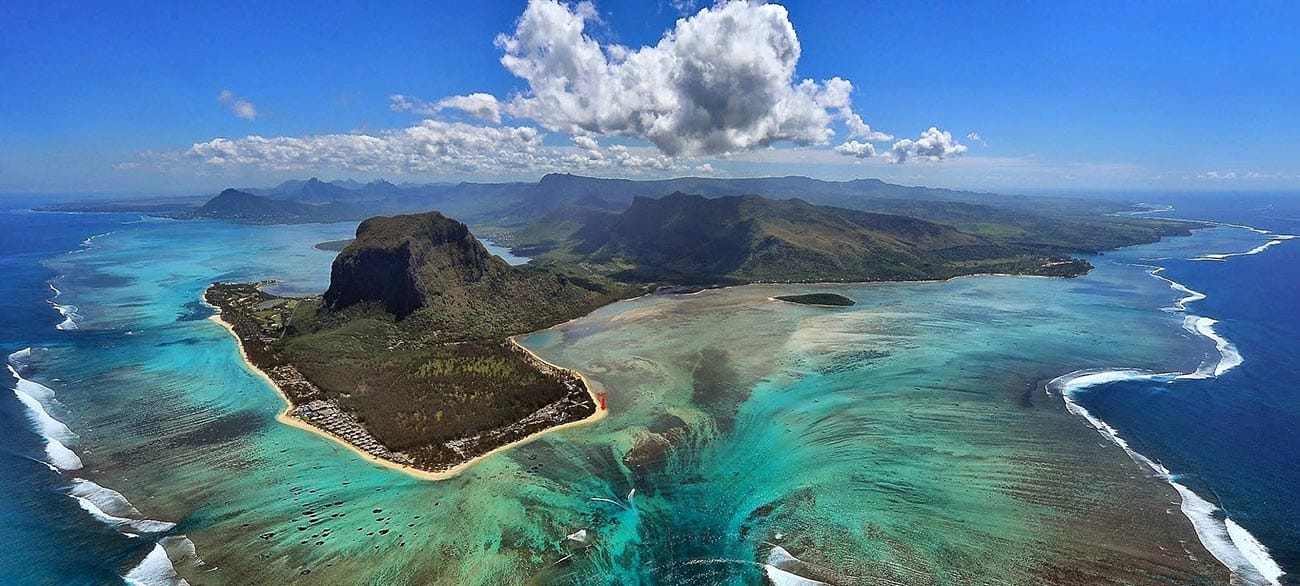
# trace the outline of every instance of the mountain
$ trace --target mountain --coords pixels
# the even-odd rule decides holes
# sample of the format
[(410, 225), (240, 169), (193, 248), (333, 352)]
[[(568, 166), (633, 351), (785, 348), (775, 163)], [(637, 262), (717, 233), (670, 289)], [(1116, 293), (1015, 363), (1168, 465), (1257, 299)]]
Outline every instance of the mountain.
[[(566, 371), (540, 364), (506, 337), (538, 330), (585, 314), (606, 303), (641, 291), (611, 283), (607, 288), (542, 269), (513, 267), (488, 252), (465, 225), (436, 212), (367, 219), (358, 226), (355, 239), (340, 252), (333, 264), (329, 288), (321, 298), (277, 299), (249, 285), (217, 286), (209, 297), (222, 308), (223, 319), (243, 330), (242, 339), (256, 341), (248, 355), (279, 379), (295, 406), (319, 399), (335, 405), (382, 445), (381, 456), (391, 452), (425, 470), (441, 470), (537, 431), (592, 415), (597, 409), (583, 382)], [(278, 317), (266, 318), (268, 303), (280, 310)]]
[(1033, 209), (1063, 213), (1103, 213), (1123, 210), (1132, 207), (1121, 202), (1098, 199), (1023, 196), (897, 185), (871, 178), (842, 181), (828, 181), (799, 176), (742, 178), (720, 178), (686, 177), (662, 180), (635, 180), (586, 177), (568, 174), (548, 174), (518, 193), (519, 210), (529, 213), (546, 211), (584, 199), (605, 201), (609, 207), (627, 207), (635, 197), (658, 197), (679, 191), (712, 198), (739, 195), (756, 194), (775, 199), (799, 198), (811, 203), (856, 209), (886, 203), (909, 202), (958, 202), (1020, 210)]
[(1028, 259), (1022, 251), (948, 226), (909, 217), (818, 206), (799, 199), (775, 200), (753, 195), (710, 198), (678, 192), (659, 199), (638, 197), (620, 214), (595, 217), (575, 233), (570, 252), (588, 262), (629, 267), (618, 276), (623, 279), (689, 282), (780, 280), (785, 281), (865, 281), (872, 280), (944, 278), (986, 268), (988, 263), (1031, 262), (1022, 269), (1026, 272), (1053, 259)]
[(411, 319), (430, 331), (440, 331), (460, 339), (497, 337), (527, 332), (580, 315), (608, 300), (606, 289), (543, 270), (526, 267), (513, 267), (491, 253), (472, 235), (466, 225), (436, 212), (367, 219), (358, 226), (355, 240), (341, 251), (332, 266), (330, 286), (323, 296), (324, 312), (344, 313), (355, 306), (380, 307), (399, 320)]
[(315, 178), (307, 180), (295, 193), (286, 194), (283, 198), (293, 201), (316, 203), (341, 202), (356, 202), (359, 198), (360, 193), (331, 183), (323, 182)]
[(308, 213), (308, 206), (282, 201), (260, 196), (234, 189), (227, 189), (205, 203), (194, 212), (195, 217), (254, 219), (279, 215), (302, 214)]
[(220, 219), (263, 224), (330, 222), (358, 219), (366, 215), (366, 210), (358, 206), (344, 203), (333, 203), (317, 205), (269, 198), (235, 189), (226, 189), (196, 209), (177, 212), (168, 215), (181, 219)]

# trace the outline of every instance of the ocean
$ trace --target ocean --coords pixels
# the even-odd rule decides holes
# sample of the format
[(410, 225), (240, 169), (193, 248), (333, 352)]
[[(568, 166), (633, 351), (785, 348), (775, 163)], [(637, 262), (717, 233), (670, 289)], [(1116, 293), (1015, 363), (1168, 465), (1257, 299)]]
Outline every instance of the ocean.
[[(278, 279), (277, 290), (296, 294), (323, 291), (333, 255), (311, 245), (350, 236), (355, 225), (258, 226), (149, 219), (134, 215), (33, 213), (12, 199), (1, 211), (0, 350), (9, 355), (11, 391), (0, 403), (0, 584), (486, 583), (729, 583), (878, 580), (909, 584), (1087, 584), (1087, 577), (1123, 583), (1227, 583), (1230, 571), (1245, 584), (1292, 583), (1300, 573), (1299, 450), (1289, 441), (1300, 418), (1300, 314), (1290, 306), (1300, 284), (1300, 243), (1281, 238), (1300, 231), (1300, 198), (1261, 196), (1152, 198), (1153, 215), (1227, 222), (1183, 237), (1096, 256), (1093, 273), (1073, 280), (984, 276), (933, 283), (737, 287), (688, 295), (655, 295), (621, 302), (522, 341), (546, 359), (581, 370), (606, 387), (611, 415), (596, 423), (551, 434), (475, 465), (457, 478), (433, 484), (369, 464), (330, 441), (274, 422), (282, 401), (243, 365), (231, 337), (212, 321), (199, 295), (210, 282)], [(771, 301), (773, 295), (829, 289), (859, 302), (849, 309), (823, 309)]]

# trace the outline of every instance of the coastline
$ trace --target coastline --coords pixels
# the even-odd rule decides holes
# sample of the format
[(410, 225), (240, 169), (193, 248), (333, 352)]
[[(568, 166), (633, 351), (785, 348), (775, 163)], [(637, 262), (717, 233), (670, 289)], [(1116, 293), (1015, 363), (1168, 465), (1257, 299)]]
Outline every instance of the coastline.
[[(549, 433), (594, 422), (605, 417), (608, 411), (597, 408), (593, 414), (583, 419), (568, 422), (533, 433), (518, 440), (502, 445), (442, 471), (428, 471), (373, 456), (339, 437), (292, 416), (294, 405), (287, 395), (273, 379), (250, 360), (244, 348), (243, 342), (230, 324), (221, 318), (221, 309), (204, 300), (204, 304), (217, 310), (209, 319), (226, 330), (235, 341), (242, 361), (247, 369), (264, 380), (276, 393), (285, 404), (285, 408), (277, 413), (276, 420), (280, 423), (315, 434), (341, 445), (368, 462), (423, 480), (438, 481), (454, 478), (474, 464), (511, 448), (528, 443)], [(555, 368), (572, 372), (582, 380), (587, 391), (595, 404), (600, 405), (595, 388), (604, 388), (576, 370), (561, 367), (543, 359), (517, 341), (515, 335), (506, 339), (535, 360)]]
[[(1139, 265), (1147, 267), (1147, 275), (1168, 284), (1171, 290), (1185, 295), (1159, 311), (1183, 314), (1183, 330), (1214, 343), (1218, 358), (1213, 365), (1204, 362), (1191, 372), (1161, 372), (1129, 367), (1104, 367), (1078, 370), (1062, 374), (1043, 383), (1043, 388), (1049, 396), (1059, 397), (1068, 412), (1078, 417), (1112, 444), (1119, 447), (1144, 471), (1173, 488), (1179, 497), (1179, 510), (1191, 525), (1199, 543), (1231, 574), (1233, 583), (1274, 586), (1279, 584), (1286, 573), (1272, 557), (1267, 547), (1252, 534), (1233, 520), (1220, 506), (1210, 502), (1180, 482), (1178, 474), (1159, 462), (1133, 449), (1117, 429), (1092, 413), (1075, 399), (1075, 395), (1095, 386), (1124, 381), (1144, 380), (1171, 383), (1180, 380), (1214, 379), (1242, 364), (1244, 360), (1233, 344), (1214, 330), (1216, 319), (1190, 314), (1187, 305), (1206, 299), (1207, 295), (1163, 275), (1165, 266)], [(1270, 238), (1266, 243), (1244, 252), (1201, 255), (1188, 260), (1196, 261), (1223, 261), (1230, 257), (1259, 254), (1270, 247), (1295, 237), (1248, 226), (1214, 222), (1215, 226), (1225, 226), (1250, 231)]]

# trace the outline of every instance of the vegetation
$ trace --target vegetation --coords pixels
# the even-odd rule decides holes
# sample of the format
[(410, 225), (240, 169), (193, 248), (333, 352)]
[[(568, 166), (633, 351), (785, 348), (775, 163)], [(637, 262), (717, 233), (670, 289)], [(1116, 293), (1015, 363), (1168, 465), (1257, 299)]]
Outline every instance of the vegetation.
[(829, 293), (815, 293), (811, 294), (793, 295), (780, 296), (774, 297), (778, 300), (807, 305), (831, 306), (844, 307), (855, 305), (853, 300), (837, 294)]
[(169, 216), (181, 219), (222, 219), (264, 224), (327, 222), (344, 221), (364, 217), (365, 211), (361, 207), (346, 203), (335, 203), (313, 204), (273, 199), (233, 189), (227, 189), (196, 209), (176, 212)]
[(265, 294), (255, 285), (214, 285), (206, 295), (238, 333), (251, 360), (274, 378), (296, 406), (319, 399), (337, 406), (396, 456), (423, 469), (441, 470), (537, 431), (591, 415), (596, 408), (582, 382), (574, 375), (536, 361), (506, 337), (539, 329), (579, 316), (614, 299), (640, 291), (624, 285), (574, 281), (558, 273), (511, 266), (487, 252), (464, 225), (435, 212), (417, 215), (373, 218), (359, 225), (356, 236), (335, 259), (329, 290), (320, 298), (288, 299)]
[(539, 256), (542, 261), (580, 265), (597, 274), (626, 282), (668, 282), (676, 284), (738, 283), (760, 281), (805, 282), (941, 279), (971, 273), (1047, 274), (1069, 276), (1088, 271), (1087, 262), (1072, 260), (1051, 249), (1048, 253), (916, 218), (813, 205), (798, 199), (774, 200), (754, 195), (712, 198), (677, 193), (658, 199), (638, 198), (622, 213), (592, 215), (586, 224)]
[[(509, 338), (581, 316), (606, 303), (655, 289), (766, 281), (793, 282), (939, 279), (978, 272), (1071, 277), (1091, 270), (1091, 265), (1069, 254), (1103, 250), (1187, 232), (1188, 224), (1108, 215), (1125, 207), (1107, 202), (1008, 197), (895, 186), (871, 180), (837, 183), (798, 178), (739, 180), (685, 179), (662, 182), (615, 181), (552, 175), (535, 184), (428, 186), (421, 197), (437, 199), (452, 193), (477, 193), (475, 218), (493, 218), (493, 230), (535, 260), (526, 267), (513, 267), (487, 251), (465, 225), (436, 212), (371, 218), (359, 224), (355, 239), (317, 244), (318, 248), (338, 250), (328, 291), (316, 298), (288, 299), (268, 295), (253, 285), (215, 285), (207, 294), (239, 336), (251, 360), (269, 373), (295, 404), (324, 405), (342, 436), (358, 437), (379, 456), (439, 471), (533, 432), (591, 415), (596, 408), (578, 376), (539, 362)], [(246, 222), (308, 217), (322, 210), (354, 205), (358, 192), (372, 194), (371, 206), (413, 202), (411, 189), (384, 183), (348, 186), (311, 181), (286, 183), (266, 196), (228, 189), (191, 216), (220, 213)], [(828, 293), (780, 297), (795, 303), (844, 306), (854, 301)], [(696, 187), (711, 197), (675, 193), (659, 198), (641, 196), (674, 184)], [(769, 188), (783, 199), (731, 193), (750, 188)], [(842, 206), (818, 205), (791, 195), (801, 190), (810, 199)], [(494, 207), (504, 201), (518, 206), (508, 212)]]

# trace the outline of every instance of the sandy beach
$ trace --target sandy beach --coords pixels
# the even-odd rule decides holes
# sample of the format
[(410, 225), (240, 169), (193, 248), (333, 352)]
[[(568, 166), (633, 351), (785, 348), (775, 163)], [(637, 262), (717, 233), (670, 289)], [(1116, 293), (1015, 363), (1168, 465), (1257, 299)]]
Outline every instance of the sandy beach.
[[(495, 448), (443, 471), (436, 472), (423, 470), (376, 457), (363, 451), (345, 440), (292, 416), (293, 403), (276, 382), (250, 360), (238, 335), (230, 324), (221, 319), (220, 308), (207, 304), (218, 311), (208, 319), (224, 328), (234, 339), (242, 360), (248, 370), (262, 378), (277, 394), (286, 405), (276, 418), (279, 422), (323, 437), (340, 444), (368, 462), (424, 480), (438, 481), (453, 478), (474, 464), (494, 455), (527, 443), (552, 432), (588, 424), (603, 418), (608, 412), (598, 408), (593, 414), (581, 420), (569, 422), (536, 432), (518, 440)], [(543, 359), (522, 345), (512, 336), (508, 340), (536, 360), (556, 368), (575, 372), (583, 382), (594, 403), (599, 405), (598, 390), (604, 387), (577, 371), (558, 366)]]

